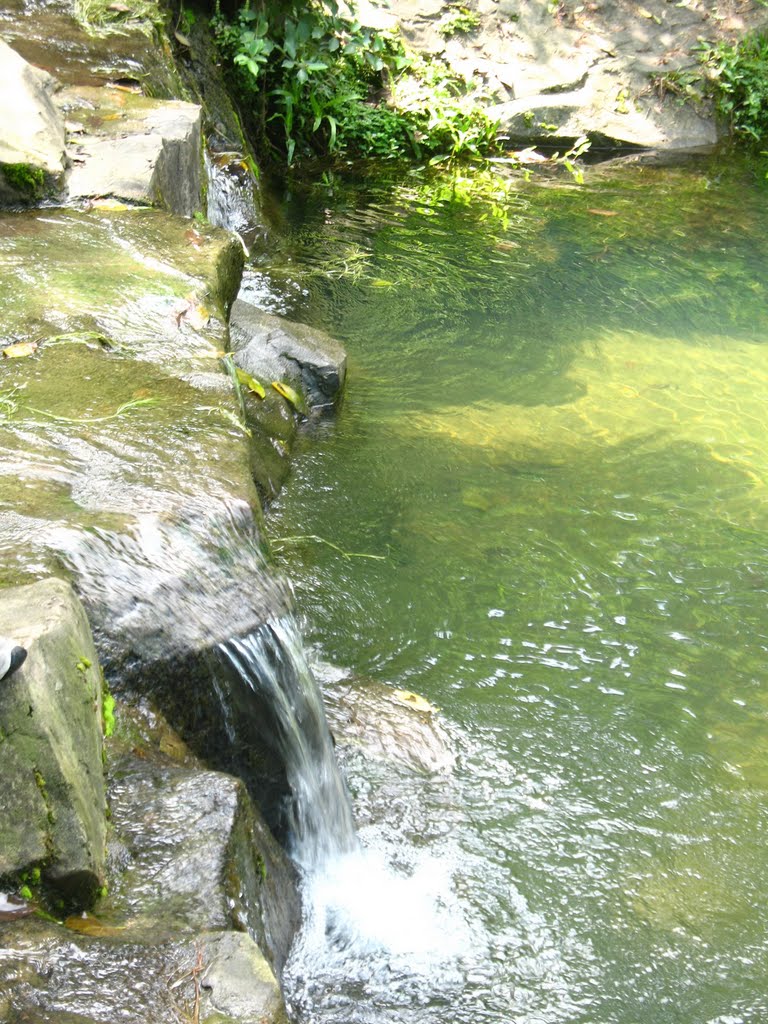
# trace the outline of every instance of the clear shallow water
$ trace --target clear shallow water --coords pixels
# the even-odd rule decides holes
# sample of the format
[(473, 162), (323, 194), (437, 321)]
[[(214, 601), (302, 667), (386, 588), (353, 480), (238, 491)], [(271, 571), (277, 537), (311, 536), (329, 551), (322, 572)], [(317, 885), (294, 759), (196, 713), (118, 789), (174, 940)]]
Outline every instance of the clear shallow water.
[[(649, 1024), (750, 1024), (768, 1019), (768, 876), (767, 565), (768, 209), (765, 182), (743, 167), (714, 163), (676, 169), (591, 169), (585, 187), (522, 185), (500, 221), (484, 206), (435, 201), (417, 177), (297, 193), (286, 200), (281, 256), (252, 283), (277, 306), (342, 338), (350, 352), (350, 385), (344, 409), (310, 440), (271, 518), (272, 535), (318, 534), (347, 551), (386, 555), (385, 561), (343, 557), (325, 544), (289, 542), (281, 552), (321, 656), (362, 676), (421, 693), (440, 707), (455, 737), (460, 762), (453, 777), (422, 778), (352, 756), (346, 764), (364, 842), (378, 861), (368, 891), (405, 887), (384, 902), (406, 937), (405, 947), (376, 936), (386, 909), (356, 897), (362, 919), (329, 942), (308, 937), (293, 966), (293, 1003), (300, 1020), (326, 1022)], [(452, 942), (416, 941), (430, 926)], [(414, 879), (426, 906), (406, 894)]]

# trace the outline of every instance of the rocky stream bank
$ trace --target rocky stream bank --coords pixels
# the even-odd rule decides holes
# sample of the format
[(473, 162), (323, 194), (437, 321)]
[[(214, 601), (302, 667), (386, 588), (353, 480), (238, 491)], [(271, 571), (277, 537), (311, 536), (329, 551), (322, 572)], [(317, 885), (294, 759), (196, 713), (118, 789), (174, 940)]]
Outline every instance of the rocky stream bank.
[[(286, 479), (293, 440), (303, 425), (332, 411), (344, 388), (345, 352), (332, 338), (266, 314), (238, 296), (245, 251), (268, 234), (235, 112), (215, 78), (195, 86), (193, 51), (174, 65), (169, 37), (126, 27), (111, 33), (85, 31), (67, 0), (37, 6), (14, 0), (0, 15), (0, 101), (5, 129), (0, 145), (0, 317), (3, 353), (0, 386), (0, 630), (30, 652), (22, 668), (0, 682), (0, 946), (0, 1019), (12, 1022), (217, 1022), (286, 1020), (278, 981), (301, 916), (294, 866), (272, 834), (290, 787), (255, 711), (254, 697), (222, 669), (221, 646), (231, 638), (267, 631), (291, 609), (290, 588), (272, 571), (261, 510)], [(583, 133), (613, 144), (675, 149), (713, 143), (718, 129), (710, 115), (647, 92), (649, 68), (683, 60), (712, 9), (696, 3), (566, 8), (525, 0), (514, 6), (480, 0), (477, 31), (465, 40), (439, 31), (452, 9), (439, 3), (370, 8), (370, 18), (397, 24), (413, 45), (442, 52), (463, 71), (486, 79), (512, 143), (567, 140)], [(350, 684), (330, 709), (336, 738), (418, 772), (451, 772), (449, 744), (428, 708)], [(734, 2), (717, 30), (740, 30), (754, 23), (757, 7)]]

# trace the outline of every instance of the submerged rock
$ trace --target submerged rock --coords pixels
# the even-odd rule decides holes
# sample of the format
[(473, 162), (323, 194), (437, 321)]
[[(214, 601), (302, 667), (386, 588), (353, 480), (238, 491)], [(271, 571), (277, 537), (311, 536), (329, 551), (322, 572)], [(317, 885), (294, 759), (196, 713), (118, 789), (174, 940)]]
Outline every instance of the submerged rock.
[(437, 709), (418, 696), (369, 680), (343, 679), (333, 684), (324, 686), (323, 693), (328, 721), (337, 745), (360, 751), (367, 757), (388, 762), (402, 768), (427, 774), (450, 772), (456, 762), (451, 740)]
[(30, 653), (22, 668), (0, 684), (0, 777), (4, 780), (0, 794), (0, 876), (17, 876), (42, 864), (42, 879), (75, 905), (88, 905), (105, 880), (106, 802), (102, 760), (101, 676), (86, 617), (69, 584), (53, 579), (0, 592), (0, 630), (21, 639)]
[(3, 127), (0, 137), (0, 206), (28, 205), (62, 192), (66, 167), (64, 121), (52, 99), (54, 81), (47, 73), (30, 65), (0, 38), (0, 117)]

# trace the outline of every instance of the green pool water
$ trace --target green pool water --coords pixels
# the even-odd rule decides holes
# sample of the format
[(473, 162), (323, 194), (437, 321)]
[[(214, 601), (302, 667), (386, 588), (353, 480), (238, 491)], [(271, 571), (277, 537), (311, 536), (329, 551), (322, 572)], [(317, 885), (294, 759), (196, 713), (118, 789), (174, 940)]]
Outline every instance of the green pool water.
[(318, 541), (283, 543), (279, 557), (294, 581), (308, 636), (323, 658), (367, 678), (420, 693), (440, 707), (458, 745), (459, 765), (453, 780), (400, 780), (384, 811), (375, 809), (378, 780), (361, 761), (349, 767), (361, 823), (406, 861), (414, 851), (448, 867), (450, 912), (466, 947), (438, 970), (391, 967), (347, 985), (319, 979), (300, 1019), (337, 1022), (422, 1021), (443, 1024), (754, 1024), (768, 1020), (768, 490), (768, 188), (760, 170), (723, 158), (668, 168), (632, 166), (590, 168), (583, 188), (564, 178), (520, 183), (499, 207), (438, 196), (419, 174), (293, 190), (285, 199), (277, 256), (257, 269), (254, 285), (274, 306), (339, 336), (349, 351), (349, 387), (340, 415), (307, 437), (289, 485), (269, 516), (272, 536), (318, 535), (347, 552), (383, 556), (383, 560), (349, 557)]

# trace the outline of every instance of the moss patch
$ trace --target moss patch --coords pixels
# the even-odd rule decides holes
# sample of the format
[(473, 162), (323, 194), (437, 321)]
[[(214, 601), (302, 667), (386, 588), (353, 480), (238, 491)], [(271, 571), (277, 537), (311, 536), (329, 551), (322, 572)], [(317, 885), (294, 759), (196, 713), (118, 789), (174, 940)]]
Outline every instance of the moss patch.
[(25, 163), (11, 163), (7, 164), (0, 164), (0, 171), (8, 185), (23, 198), (29, 200), (39, 200), (44, 196), (46, 188), (45, 174), (41, 169)]

